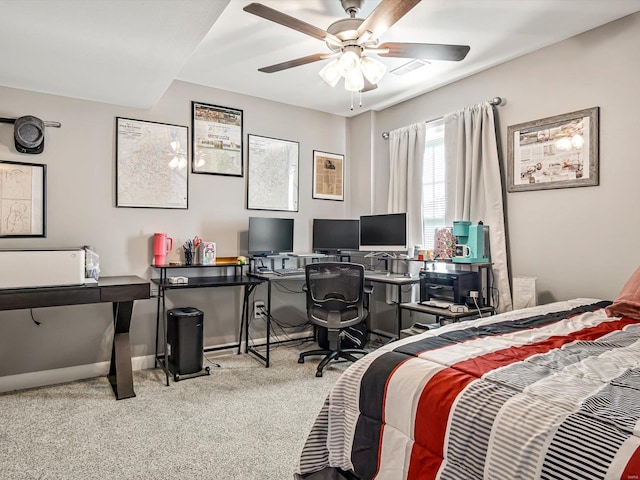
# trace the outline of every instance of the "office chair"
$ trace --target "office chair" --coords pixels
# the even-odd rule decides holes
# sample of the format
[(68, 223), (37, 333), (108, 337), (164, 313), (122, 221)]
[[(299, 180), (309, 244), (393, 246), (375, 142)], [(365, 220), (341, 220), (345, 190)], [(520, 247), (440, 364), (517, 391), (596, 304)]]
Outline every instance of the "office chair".
[(329, 348), (302, 352), (299, 357), (298, 363), (304, 363), (304, 357), (315, 355), (325, 355), (317, 367), (316, 377), (322, 377), (324, 367), (332, 360), (342, 358), (352, 361), (358, 360), (357, 354), (365, 355), (367, 351), (354, 348), (342, 349), (341, 345), (344, 334), (343, 330), (366, 320), (369, 311), (364, 307), (365, 295), (371, 292), (365, 289), (364, 278), (364, 266), (356, 264), (343, 262), (309, 263), (305, 266), (306, 285), (305, 283), (307, 314), (309, 319), (314, 325), (326, 328), (329, 344)]

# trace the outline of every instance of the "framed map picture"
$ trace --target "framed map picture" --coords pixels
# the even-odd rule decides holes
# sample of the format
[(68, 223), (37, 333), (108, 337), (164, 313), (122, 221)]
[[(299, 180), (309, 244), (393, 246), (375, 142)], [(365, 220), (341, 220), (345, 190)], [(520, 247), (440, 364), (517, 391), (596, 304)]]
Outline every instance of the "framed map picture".
[(117, 117), (116, 154), (116, 207), (135, 207), (181, 209), (188, 209), (188, 127)]
[(323, 152), (314, 150), (313, 155), (313, 185), (312, 198), (319, 199), (344, 201), (344, 155)]
[(196, 173), (234, 176), (243, 177), (243, 147), (242, 143), (243, 111), (236, 109), (205, 104), (192, 101), (192, 121), (193, 153), (192, 172)]
[(46, 165), (7, 161), (0, 161), (0, 237), (46, 237), (46, 210), (45, 206), (46, 186)]
[(248, 181), (247, 208), (259, 210), (298, 211), (298, 176), (299, 146), (298, 142), (277, 139), (253, 135), (249, 135)]

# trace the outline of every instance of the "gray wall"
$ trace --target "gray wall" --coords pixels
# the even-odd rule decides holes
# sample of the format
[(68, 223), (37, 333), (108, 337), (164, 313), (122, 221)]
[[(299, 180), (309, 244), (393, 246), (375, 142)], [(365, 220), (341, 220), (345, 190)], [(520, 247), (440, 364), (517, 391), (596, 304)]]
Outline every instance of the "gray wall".
[[(349, 119), (176, 81), (153, 110), (144, 111), (0, 87), (1, 116), (33, 115), (63, 124), (61, 129), (47, 129), (45, 153), (38, 156), (19, 155), (14, 151), (11, 126), (0, 126), (0, 158), (48, 164), (48, 235), (46, 239), (0, 239), (0, 248), (29, 248), (92, 245), (101, 256), (102, 275), (134, 274), (151, 278), (151, 234), (165, 230), (178, 244), (195, 235), (218, 242), (219, 256), (239, 255), (249, 215), (282, 216), (296, 218), (296, 250), (310, 250), (310, 220), (315, 217), (349, 217), (386, 211), (388, 172), (388, 146), (380, 133), (420, 121), (428, 120), (499, 95), (508, 102), (497, 110), (502, 153), (506, 154), (506, 126), (594, 106), (600, 106), (600, 186), (593, 187), (506, 194), (512, 273), (516, 276), (536, 276), (541, 302), (584, 296), (613, 298), (640, 262), (636, 246), (640, 228), (635, 208), (640, 199), (640, 165), (634, 148), (640, 103), (635, 84), (640, 75), (640, 61), (634, 47), (640, 43), (640, 13), (512, 61), (381, 112), (371, 112)], [(249, 133), (300, 141), (300, 208), (298, 213), (246, 211), (245, 207), (245, 178), (190, 175), (188, 211), (115, 208), (114, 124), (118, 116), (190, 126), (190, 104), (192, 100), (244, 109), (244, 136)], [(112, 331), (110, 305), (42, 308), (32, 312), (43, 326), (35, 327), (27, 311), (0, 312), (3, 334), (0, 338), (0, 376), (108, 361)], [(238, 329), (240, 294), (235, 288), (171, 294), (172, 304), (191, 304), (205, 310), (206, 344), (221, 345), (235, 341)], [(311, 200), (311, 157), (313, 149), (346, 153), (346, 202)], [(136, 303), (132, 328), (132, 350), (135, 357), (152, 355), (155, 332), (155, 299)], [(303, 296), (276, 290), (276, 315), (284, 320), (303, 317)], [(265, 289), (261, 286), (254, 298), (265, 298)]]
[[(507, 104), (496, 109), (502, 154), (505, 159), (507, 126), (596, 106), (600, 106), (600, 186), (505, 194), (512, 275), (537, 277), (538, 296), (541, 303), (577, 297), (615, 298), (624, 283), (640, 263), (640, 250), (636, 247), (640, 234), (640, 223), (636, 209), (640, 202), (640, 165), (635, 144), (639, 122), (640, 97), (637, 93), (637, 80), (640, 75), (640, 58), (636, 53), (640, 41), (640, 14), (636, 14), (527, 55), (375, 114), (372, 142), (375, 199), (372, 209), (381, 211), (386, 205), (388, 170), (388, 146), (380, 133), (417, 122), (430, 120), (496, 96), (505, 97)], [(352, 126), (361, 120), (349, 120)]]
[[(32, 114), (45, 120), (62, 122), (62, 129), (46, 128), (45, 152), (39, 155), (18, 155), (13, 146), (13, 129), (10, 124), (0, 125), (0, 159), (47, 164), (47, 238), (0, 239), (0, 248), (46, 248), (91, 245), (100, 256), (101, 275), (137, 275), (147, 278), (158, 275), (151, 267), (151, 239), (154, 232), (165, 232), (174, 239), (174, 250), (196, 234), (207, 241), (217, 241), (218, 256), (237, 256), (246, 250), (246, 234), (249, 216), (291, 217), (295, 219), (295, 250), (308, 252), (311, 247), (311, 218), (342, 218), (349, 209), (351, 195), (347, 190), (345, 202), (314, 200), (311, 195), (313, 149), (346, 154), (346, 120), (342, 117), (176, 81), (152, 110), (146, 111), (0, 87), (1, 114), (4, 118)], [(191, 100), (242, 109), (244, 113), (244, 140), (249, 133), (299, 142), (299, 213), (246, 210), (245, 178), (190, 174), (189, 179), (189, 210), (115, 208), (115, 117), (123, 117), (191, 126)], [(35, 309), (32, 315), (43, 324), (39, 328), (32, 322), (29, 310), (0, 312), (0, 376), (91, 364), (108, 361), (111, 353), (111, 305), (94, 305)], [(235, 341), (239, 327), (241, 293), (239, 288), (217, 288), (169, 294), (169, 306), (196, 306), (205, 312), (205, 345), (223, 345)], [(156, 299), (136, 302), (131, 331), (132, 354), (135, 358), (154, 354)], [(303, 296), (276, 290), (274, 295), (275, 317), (289, 322), (305, 320)], [(266, 288), (261, 286), (255, 293), (255, 299), (266, 299)], [(168, 260), (179, 257), (175, 250)], [(291, 289), (300, 290), (300, 285), (292, 285)], [(245, 148), (245, 172), (248, 158)], [(348, 160), (346, 178), (350, 177)]]

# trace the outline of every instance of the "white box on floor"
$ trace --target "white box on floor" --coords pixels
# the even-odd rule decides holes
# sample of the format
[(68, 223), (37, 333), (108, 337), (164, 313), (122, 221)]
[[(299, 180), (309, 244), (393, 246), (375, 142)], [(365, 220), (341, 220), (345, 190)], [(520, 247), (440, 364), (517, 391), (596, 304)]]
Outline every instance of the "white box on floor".
[(11, 250), (0, 250), (0, 288), (14, 288), (39, 287), (83, 284), (85, 280), (85, 251), (81, 248), (67, 248), (69, 249)]

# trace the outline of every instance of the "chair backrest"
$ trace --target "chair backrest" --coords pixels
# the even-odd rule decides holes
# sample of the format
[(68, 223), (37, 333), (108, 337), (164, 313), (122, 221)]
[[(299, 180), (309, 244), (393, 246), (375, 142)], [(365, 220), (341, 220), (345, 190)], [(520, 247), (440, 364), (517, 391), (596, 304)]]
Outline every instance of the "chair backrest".
[(344, 262), (308, 263), (305, 268), (307, 299), (307, 311), (310, 321), (319, 325), (332, 329), (345, 328), (357, 324), (366, 318), (366, 311), (364, 307), (364, 269), (362, 265)]

